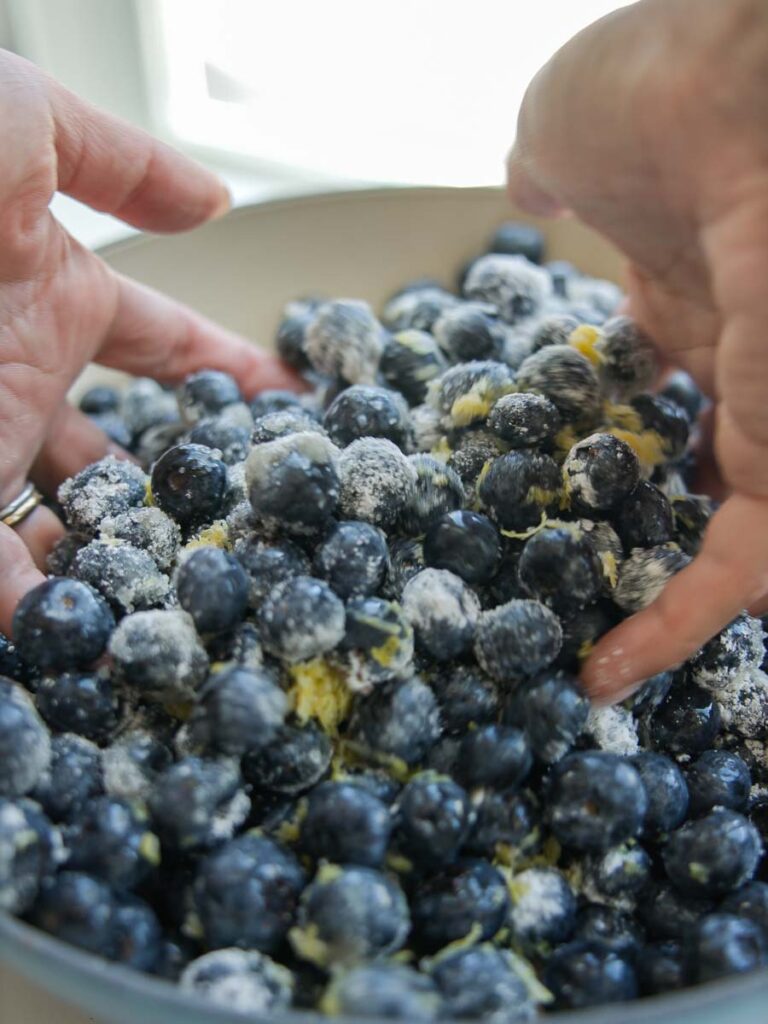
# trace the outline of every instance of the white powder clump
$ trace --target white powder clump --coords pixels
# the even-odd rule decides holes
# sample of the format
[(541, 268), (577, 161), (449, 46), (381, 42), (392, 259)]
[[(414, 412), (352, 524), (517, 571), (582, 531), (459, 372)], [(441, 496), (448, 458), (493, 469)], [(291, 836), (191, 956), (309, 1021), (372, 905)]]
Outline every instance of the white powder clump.
[(136, 612), (127, 616), (118, 624), (109, 641), (109, 652), (114, 659), (117, 676), (140, 691), (171, 699), (190, 699), (208, 672), (208, 657), (196, 631), (193, 619), (184, 611), (169, 609)]
[(307, 356), (315, 369), (332, 377), (339, 377), (351, 384), (374, 384), (381, 354), (384, 347), (384, 332), (368, 304), (362, 301), (349, 299), (338, 299), (321, 304), (306, 330), (304, 348)]
[(293, 990), (293, 978), (291, 972), (258, 951), (229, 948), (215, 950), (205, 954), (188, 964), (182, 973), (179, 982), (181, 990), (202, 997), (226, 1008), (228, 1012), (260, 1015), (269, 1012), (287, 1008), (290, 1004)]
[(103, 519), (108, 516), (116, 516), (131, 508), (143, 505), (146, 497), (148, 478), (140, 467), (129, 461), (108, 456), (86, 467), (73, 477), (65, 481), (58, 490), (58, 499), (63, 508), (68, 525), (74, 530), (89, 534), (96, 533)]
[(464, 293), (467, 298), (491, 304), (496, 307), (501, 319), (511, 324), (523, 318), (539, 313), (553, 290), (551, 275), (521, 255), (487, 254), (472, 262), (463, 286)]
[(560, 925), (564, 934), (570, 928), (576, 901), (570, 886), (562, 874), (555, 869), (532, 868), (515, 875), (510, 884), (512, 903), (509, 920), (514, 939), (529, 947), (544, 939), (551, 939), (557, 936)]
[(725, 729), (734, 732), (747, 739), (758, 740), (768, 735), (768, 675), (759, 668), (749, 665), (726, 676), (713, 679), (704, 674), (700, 677), (696, 677), (696, 681), (716, 698), (721, 713), (722, 723)]
[(409, 580), (403, 589), (402, 600), (403, 611), (414, 630), (417, 644), (439, 661), (449, 660), (468, 648), (472, 643), (481, 608), (479, 599), (461, 578), (446, 570), (428, 568), (418, 573)]
[(123, 540), (137, 548), (144, 550), (150, 555), (161, 570), (166, 571), (172, 566), (181, 541), (181, 532), (178, 524), (162, 510), (154, 506), (132, 508), (121, 514), (105, 518), (100, 524), (100, 537), (105, 540)]
[(677, 545), (672, 542), (646, 549), (635, 548), (620, 567), (617, 585), (613, 594), (614, 602), (627, 613), (637, 612), (651, 604), (660, 594), (671, 577), (690, 562), (690, 557), (683, 553)]
[(396, 445), (387, 439), (366, 437), (354, 441), (343, 450), (338, 459), (338, 471), (341, 485), (340, 494), (341, 511), (346, 518), (363, 520), (386, 530), (395, 526), (403, 511), (413, 500), (416, 484), (416, 469)]
[(627, 756), (637, 753), (640, 747), (635, 720), (628, 710), (619, 705), (602, 707), (592, 706), (589, 712), (585, 730), (599, 749), (620, 755)]
[(170, 751), (147, 731), (142, 729), (133, 729), (118, 738), (115, 742), (101, 751), (101, 759), (105, 791), (111, 796), (128, 800), (146, 800), (150, 794), (155, 780), (161, 771), (171, 763), (172, 757)]

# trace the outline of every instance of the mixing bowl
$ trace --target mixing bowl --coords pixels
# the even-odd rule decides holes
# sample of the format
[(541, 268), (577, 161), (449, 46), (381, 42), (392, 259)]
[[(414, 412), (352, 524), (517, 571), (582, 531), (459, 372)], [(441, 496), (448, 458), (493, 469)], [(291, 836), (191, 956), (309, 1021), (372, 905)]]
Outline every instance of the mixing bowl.
[[(137, 237), (107, 248), (102, 255), (118, 270), (169, 293), (263, 345), (270, 345), (283, 305), (294, 297), (312, 294), (364, 298), (376, 306), (408, 278), (430, 276), (450, 286), (464, 261), (477, 253), (493, 229), (512, 214), (500, 190), (386, 189), (294, 198), (244, 208), (189, 235), (163, 238)], [(202, 1003), (166, 982), (107, 963), (0, 913), (0, 1021), (7, 1024), (226, 1024), (244, 1020), (244, 1016)], [(546, 1018), (554, 1024), (639, 1024), (646, 1021), (661, 1024), (763, 1024), (768, 1018), (768, 970), (742, 978), (735, 978), (664, 997)], [(592, 275), (618, 279), (620, 266), (615, 250), (573, 221), (540, 224), (547, 237), (550, 258), (568, 259)], [(286, 1013), (269, 1017), (273, 1024), (306, 1024), (323, 1020), (314, 1014)], [(115, 379), (113, 372), (90, 367), (74, 390)]]

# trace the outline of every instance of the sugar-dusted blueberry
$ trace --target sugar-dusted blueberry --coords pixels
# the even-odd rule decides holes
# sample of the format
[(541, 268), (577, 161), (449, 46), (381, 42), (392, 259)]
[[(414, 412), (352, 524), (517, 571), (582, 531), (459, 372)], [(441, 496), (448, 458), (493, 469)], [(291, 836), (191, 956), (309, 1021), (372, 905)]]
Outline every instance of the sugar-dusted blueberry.
[(386, 538), (378, 528), (368, 523), (353, 521), (345, 521), (337, 524), (316, 549), (313, 564), (315, 574), (328, 582), (337, 595), (343, 599), (368, 596), (378, 591), (386, 576), (389, 560)]
[(325, 775), (330, 766), (333, 750), (331, 741), (327, 734), (311, 722), (304, 726), (285, 724), (278, 727), (272, 739), (266, 745), (250, 748), (242, 760), (242, 769), (245, 780), (253, 786), (273, 792), (292, 795), (311, 788)]
[(177, 573), (176, 584), (179, 604), (192, 618), (198, 631), (202, 633), (214, 633), (233, 628), (244, 617), (249, 597), (249, 579), (240, 562), (232, 555), (218, 547), (202, 547), (195, 550), (183, 561)]
[(91, 464), (61, 485), (57, 494), (68, 524), (72, 529), (93, 535), (97, 530), (103, 518), (119, 514), (131, 508), (143, 505), (146, 493), (147, 478), (143, 470), (132, 462), (109, 456)]
[(318, 307), (305, 331), (304, 351), (313, 367), (318, 371), (332, 377), (338, 377), (351, 384), (373, 384), (383, 348), (383, 334), (381, 326), (367, 303), (358, 300), (340, 299), (323, 303)]
[[(458, 474), (468, 492), (474, 489), (486, 464), (506, 452), (506, 445), (497, 437), (486, 430), (469, 429), (455, 436), (453, 448), (446, 464)], [(429, 445), (432, 447), (439, 442), (439, 437)]]
[[(250, 416), (248, 426), (222, 414), (201, 420), (189, 432), (188, 439), (190, 443), (218, 450), (222, 461), (227, 465), (232, 465), (245, 459), (248, 452), (251, 433)], [(248, 408), (243, 406), (246, 412)]]
[(131, 729), (124, 732), (109, 746), (102, 751), (102, 760), (104, 787), (110, 796), (133, 801), (146, 801), (160, 773), (169, 767), (173, 761), (173, 756), (167, 745), (144, 729)]
[(314, 788), (306, 798), (306, 807), (299, 825), (299, 843), (301, 850), (315, 860), (341, 864), (355, 864), (370, 867), (380, 867), (385, 860), (392, 824), (388, 806), (362, 787), (344, 782), (328, 781)]
[(295, 369), (301, 371), (309, 369), (310, 365), (305, 350), (305, 340), (306, 330), (313, 317), (313, 307), (304, 307), (291, 310), (286, 309), (278, 327), (275, 339), (275, 347), (278, 354), (286, 363)]
[(518, 565), (518, 576), (521, 584), (528, 594), (554, 610), (558, 614), (572, 614), (596, 599), (600, 592), (603, 576), (601, 563), (587, 534), (567, 527), (554, 527), (541, 530), (526, 541)]
[(669, 836), (663, 850), (664, 865), (671, 882), (683, 892), (697, 896), (712, 897), (723, 896), (751, 880), (762, 853), (762, 844), (758, 831), (747, 818), (737, 812), (717, 806), (701, 818), (687, 822)]
[(266, 543), (255, 533), (238, 540), (235, 545), (234, 554), (245, 570), (249, 579), (249, 604), (256, 609), (278, 584), (299, 575), (308, 575), (310, 570), (309, 560), (302, 550), (290, 541), (286, 540), (273, 544)]
[(647, 808), (647, 797), (641, 776), (627, 759), (602, 751), (587, 751), (569, 754), (555, 765), (550, 774), (547, 801), (547, 813), (550, 826), (557, 839), (566, 846), (589, 851), (602, 850), (638, 835), (642, 828)]
[(405, 944), (410, 925), (407, 900), (396, 881), (377, 870), (355, 865), (346, 866), (324, 865), (301, 896), (297, 924), (290, 932), (290, 941), (298, 956), (326, 969), (331, 966), (350, 965), (383, 957), (395, 952)]
[(121, 399), (119, 391), (111, 386), (101, 385), (89, 388), (81, 397), (78, 403), (80, 410), (88, 415), (116, 412), (120, 409)]
[(711, 694), (700, 686), (682, 680), (673, 686), (668, 695), (650, 715), (641, 719), (641, 737), (648, 747), (675, 755), (690, 755), (711, 748), (721, 726), (721, 716), (718, 704)]
[(434, 282), (424, 282), (416, 286), (402, 289), (393, 295), (386, 303), (382, 311), (382, 322), (392, 333), (413, 329), (421, 331), (431, 331), (435, 322), (443, 312), (458, 305), (460, 300), (455, 296)]
[(10, 800), (0, 796), (0, 906), (0, 910), (14, 914), (23, 914), (31, 907), (44, 880), (52, 875), (66, 855), (63, 849), (59, 832), (48, 820), (36, 803), (27, 799)]
[(327, 437), (327, 432), (314, 415), (300, 405), (297, 405), (267, 413), (255, 419), (250, 436), (250, 443), (256, 446), (301, 433), (315, 434), (322, 437)]
[(587, 903), (580, 909), (576, 919), (574, 938), (602, 946), (614, 952), (629, 962), (634, 963), (644, 939), (644, 931), (632, 914), (618, 907), (599, 903)]
[(287, 701), (283, 692), (267, 673), (236, 666), (211, 675), (198, 693), (198, 701), (189, 722), (190, 735), (194, 746), (216, 754), (241, 756), (248, 751), (262, 748), (273, 740), (286, 715)]
[(49, 766), (51, 755), (51, 742), (48, 730), (38, 714), (27, 692), (9, 679), (0, 676), (0, 796), (17, 797), (29, 793), (41, 778)]
[(631, 763), (642, 779), (647, 798), (647, 805), (643, 832), (650, 837), (655, 837), (672, 831), (680, 826), (687, 816), (689, 804), (689, 793), (685, 777), (675, 762), (662, 754), (644, 750), (631, 757)]
[(524, 729), (535, 757), (547, 764), (552, 764), (564, 757), (573, 747), (586, 726), (589, 709), (589, 701), (578, 680), (567, 672), (546, 670), (530, 680), (522, 682), (510, 695), (504, 705), (503, 720), (508, 724)]
[(639, 950), (636, 966), (640, 995), (655, 995), (678, 990), (684, 987), (687, 981), (681, 943), (672, 940), (663, 940), (648, 943)]
[(645, 393), (636, 395), (631, 401), (631, 406), (638, 413), (644, 429), (652, 432), (658, 436), (661, 448), (666, 458), (671, 460), (681, 458), (686, 448), (690, 430), (690, 425), (687, 414), (677, 405), (661, 396)]
[(682, 370), (676, 370), (666, 377), (664, 384), (658, 392), (659, 396), (673, 403), (683, 409), (691, 423), (695, 422), (704, 403), (704, 396), (690, 375)]
[(435, 339), (427, 331), (411, 328), (395, 332), (387, 341), (381, 357), (380, 368), (381, 375), (388, 385), (400, 392), (411, 405), (417, 405), (425, 400), (428, 383), (447, 369), (448, 364)]
[(54, 676), (48, 676), (41, 680), (36, 693), (37, 708), (51, 729), (59, 733), (74, 733), (98, 743), (106, 741), (115, 731), (121, 719), (121, 704), (114, 686), (106, 673), (67, 672)]
[(372, 686), (386, 680), (402, 677), (411, 666), (414, 649), (414, 631), (402, 608), (397, 603), (376, 597), (360, 597), (350, 599), (346, 606), (346, 628), (344, 637), (340, 644), (340, 651), (347, 655), (344, 659), (348, 686), (356, 692), (368, 692)]
[(499, 359), (502, 353), (504, 341), (504, 332), (494, 316), (489, 315), (489, 307), (480, 303), (463, 303), (445, 311), (432, 326), (432, 335), (451, 362), (467, 362), (472, 360)]
[(686, 937), (683, 948), (688, 981), (695, 984), (711, 981), (730, 975), (752, 971), (768, 964), (768, 942), (764, 934), (753, 921), (723, 912), (705, 916), (699, 920)]
[(456, 950), (438, 958), (432, 967), (431, 974), (439, 989), (443, 1002), (443, 1010), (450, 1018), (487, 1020), (502, 1024), (531, 1020), (535, 1011), (526, 985), (515, 958), (506, 950), (496, 948), (488, 943), (477, 947)]
[(491, 677), (502, 683), (511, 683), (523, 677), (535, 674), (548, 666), (558, 654), (562, 640), (562, 631), (559, 621), (551, 611), (538, 601), (515, 599), (482, 613), (478, 620), (475, 635), (474, 650), (479, 663)]
[(624, 441), (608, 433), (595, 433), (576, 443), (568, 453), (563, 468), (567, 489), (575, 506), (588, 515), (606, 511), (615, 507), (627, 497), (638, 484), (640, 472), (639, 460), (632, 448)]
[(125, 617), (114, 631), (109, 644), (109, 653), (113, 656), (117, 676), (140, 693), (170, 699), (191, 696), (207, 674), (208, 658), (195, 629), (193, 620), (186, 612), (170, 609), (137, 612)]
[(748, 767), (737, 754), (724, 750), (706, 750), (686, 769), (686, 780), (690, 796), (690, 810), (693, 817), (707, 812), (718, 805), (738, 811), (745, 811), (750, 797), (751, 779)]
[(488, 427), (513, 448), (530, 448), (545, 445), (553, 439), (561, 425), (560, 416), (556, 407), (550, 400), (541, 395), (528, 392), (520, 392), (502, 396), (493, 406), (488, 417)]
[(117, 907), (117, 901), (110, 887), (106, 882), (85, 873), (65, 870), (44, 882), (38, 898), (31, 912), (31, 920), (38, 927), (67, 943), (81, 948), (102, 957), (113, 958), (116, 950), (116, 939), (114, 929), (114, 917)]
[(490, 360), (476, 360), (466, 363), (462, 363), (452, 367), (430, 382), (427, 393), (427, 402), (443, 416), (446, 425), (456, 428), (461, 428), (484, 422), (497, 400), (515, 389), (514, 371), (503, 362)]
[(632, 492), (624, 498), (614, 510), (612, 516), (612, 522), (627, 552), (637, 547), (649, 548), (674, 540), (674, 520), (672, 508), (668, 499), (658, 487), (646, 480), (640, 480)]
[(599, 357), (599, 372), (605, 391), (622, 402), (651, 386), (658, 368), (653, 342), (632, 318), (623, 315), (611, 318), (603, 324), (595, 349)]
[(383, 593), (396, 600), (400, 600), (405, 585), (412, 578), (426, 567), (422, 540), (418, 538), (410, 538), (400, 537), (392, 540), (389, 546), (390, 563), (387, 577), (383, 586)]
[[(553, 313), (545, 316), (538, 320), (531, 336), (531, 351), (535, 352), (550, 345), (567, 345), (569, 339), (574, 330), (580, 326), (579, 318), (567, 313)], [(553, 283), (557, 289), (556, 283), (553, 278)]]
[(537, 852), (541, 844), (541, 832), (538, 812), (529, 796), (523, 792), (511, 790), (484, 790), (472, 793), (473, 820), (472, 827), (464, 847), (465, 853), (492, 859), (505, 850), (514, 855), (529, 856)]
[(725, 913), (732, 914), (751, 921), (761, 929), (768, 942), (768, 883), (761, 881), (752, 881), (739, 888), (727, 896), (720, 906), (720, 910)]
[(402, 1020), (418, 1024), (435, 1020), (441, 1008), (441, 995), (430, 978), (411, 967), (393, 962), (378, 963), (374, 962), (354, 967), (334, 974), (320, 1002), (320, 1008), (324, 1013), (334, 1016), (338, 1014), (355, 1018), (368, 1018)]
[(413, 939), (418, 950), (432, 953), (458, 940), (472, 938), (477, 942), (492, 938), (505, 921), (509, 907), (509, 897), (506, 885), (500, 873), (488, 861), (468, 859), (458, 861), (423, 879), (415, 888), (411, 900), (411, 910), (413, 922)]
[(247, 832), (206, 856), (200, 863), (192, 890), (193, 904), (201, 923), (204, 945), (209, 949), (231, 946), (271, 953), (283, 942), (294, 920), (298, 898), (305, 884), (304, 872), (292, 852), (273, 840), (253, 832)]
[(425, 569), (408, 581), (403, 590), (402, 602), (405, 615), (413, 627), (418, 647), (438, 661), (447, 661), (466, 651), (472, 644), (480, 610), (479, 600), (462, 579), (446, 570)]
[(462, 740), (459, 757), (459, 776), (467, 787), (510, 789), (518, 787), (529, 773), (532, 763), (532, 756), (526, 733), (511, 726), (487, 724), (468, 731)]
[(384, 388), (364, 385), (354, 385), (342, 390), (326, 411), (323, 420), (323, 424), (333, 442), (343, 448), (360, 437), (382, 437), (391, 441), (403, 450), (408, 450), (412, 443), (412, 429), (408, 407), (404, 399), (398, 392)]
[(140, 806), (107, 796), (100, 796), (91, 801), (69, 821), (65, 831), (65, 839), (69, 854), (67, 862), (68, 868), (86, 872), (103, 879), (116, 888), (133, 888), (160, 862), (160, 850), (157, 836), (150, 830), (145, 810)]
[(230, 374), (216, 370), (201, 370), (186, 377), (178, 391), (178, 402), (183, 416), (188, 422), (193, 423), (219, 412), (228, 406), (241, 401), (241, 392), (236, 382)]
[(368, 522), (387, 531), (393, 528), (413, 499), (416, 483), (416, 471), (411, 462), (393, 443), (383, 438), (360, 438), (349, 445), (341, 452), (338, 462), (340, 485), (340, 509), (346, 518)]
[(647, 713), (652, 713), (665, 699), (675, 681), (675, 673), (671, 671), (664, 671), (646, 679), (636, 691), (625, 701), (625, 706), (629, 708), (637, 718)]
[(151, 474), (151, 484), (153, 500), (159, 507), (184, 527), (208, 522), (222, 513), (227, 481), (226, 465), (210, 449), (202, 445), (186, 443), (171, 448), (163, 454), (153, 466)]
[(592, 363), (583, 355), (569, 345), (552, 344), (540, 349), (525, 359), (519, 368), (517, 376), (517, 390), (535, 392), (543, 395), (554, 404), (565, 422), (590, 422), (597, 414), (600, 397), (600, 388), (598, 378)]
[(515, 875), (510, 885), (511, 901), (509, 920), (513, 941), (532, 953), (544, 945), (555, 946), (570, 938), (576, 925), (576, 898), (567, 880), (561, 872), (552, 868), (530, 868)]
[(124, 541), (136, 548), (146, 551), (162, 571), (168, 570), (174, 562), (181, 540), (181, 535), (178, 525), (160, 509), (154, 506), (132, 508), (116, 516), (109, 516), (100, 523), (100, 535), (102, 539)]
[(147, 378), (138, 378), (131, 381), (122, 396), (122, 412), (126, 425), (135, 439), (150, 428), (158, 425), (172, 423), (179, 420), (179, 412), (177, 399), (174, 393), (164, 388), (154, 380)]
[(411, 679), (384, 684), (375, 688), (371, 694), (357, 701), (348, 728), (348, 737), (364, 751), (381, 756), (399, 758), (407, 764), (417, 764), (440, 736), (440, 722), (437, 702), (430, 688), (416, 677)]
[(410, 499), (401, 513), (401, 525), (404, 532), (410, 535), (418, 535), (424, 533), (434, 520), (447, 512), (460, 508), (466, 501), (465, 489), (461, 480), (456, 472), (439, 460), (428, 454), (421, 453), (410, 456), (409, 460), (415, 472), (415, 487)]
[(650, 880), (652, 868), (651, 858), (646, 850), (633, 839), (601, 852), (589, 858), (585, 864), (584, 891), (593, 901), (622, 909), (631, 910)]
[(502, 530), (521, 532), (540, 524), (546, 512), (556, 507), (561, 495), (562, 480), (560, 470), (556, 462), (547, 455), (529, 452), (517, 451), (497, 457), (479, 481), (478, 493), (483, 509)]
[(435, 674), (431, 675), (429, 681), (440, 707), (440, 714), (444, 732), (453, 735), (461, 735), (471, 726), (489, 724), (496, 719), (499, 709), (499, 698), (495, 685), (480, 668), (464, 665), (448, 666), (440, 668)]
[(551, 280), (547, 273), (520, 254), (491, 253), (475, 260), (469, 268), (463, 284), (463, 292), (468, 299), (490, 304), (496, 308), (500, 317), (508, 323), (514, 323), (522, 318), (534, 315), (540, 311), (552, 289)]
[(428, 565), (434, 568), (447, 570), (462, 578), (467, 584), (487, 583), (496, 573), (501, 557), (501, 540), (498, 529), (486, 516), (468, 509), (448, 511), (433, 520), (424, 538), (424, 554)]
[(101, 752), (93, 742), (73, 733), (64, 733), (51, 738), (51, 756), (48, 768), (42, 773), (30, 795), (43, 809), (48, 817), (55, 822), (64, 821), (81, 812), (93, 797), (100, 795), (104, 788)]
[(188, 756), (167, 768), (158, 775), (148, 800), (153, 826), (165, 846), (186, 850), (210, 847), (227, 840), (245, 819), (250, 808), (250, 801), (241, 787), (241, 779), (237, 764), (225, 759), (215, 760)]
[(705, 644), (691, 659), (692, 677), (696, 682), (709, 687), (718, 688), (730, 674), (739, 673), (749, 667), (759, 667), (763, 660), (765, 651), (763, 622), (744, 613), (735, 618), (731, 623)]
[(532, 225), (516, 221), (507, 221), (500, 225), (488, 243), (487, 252), (490, 253), (522, 256), (534, 264), (540, 264), (544, 258), (545, 246), (545, 240), (541, 231)]
[(619, 569), (617, 584), (613, 591), (613, 600), (625, 613), (633, 613), (646, 607), (657, 598), (670, 578), (690, 563), (690, 558), (673, 542), (646, 549), (635, 549), (622, 563)]
[(196, 958), (185, 967), (179, 979), (180, 990), (223, 1007), (228, 1011), (259, 1015), (289, 1009), (295, 984), (290, 970), (258, 951), (228, 948), (215, 950)]
[(630, 964), (609, 948), (599, 943), (576, 940), (557, 948), (548, 959), (543, 974), (544, 983), (554, 997), (554, 1007), (558, 1009), (572, 1009), (618, 1002), (625, 1002), (635, 998), (637, 994), (637, 978)]
[(265, 649), (270, 653), (290, 663), (305, 661), (333, 649), (344, 636), (346, 617), (343, 603), (324, 581), (303, 575), (293, 577), (277, 587), (261, 606), (259, 617), (259, 631)]
[(427, 772), (414, 776), (404, 787), (396, 805), (397, 843), (405, 855), (419, 865), (431, 868), (453, 861), (468, 837), (474, 816), (469, 798), (465, 790), (451, 779)]
[(148, 552), (123, 541), (93, 540), (76, 553), (69, 571), (71, 576), (89, 585), (103, 596), (118, 614), (151, 608), (164, 604), (169, 595), (170, 585), (167, 577), (161, 572)]

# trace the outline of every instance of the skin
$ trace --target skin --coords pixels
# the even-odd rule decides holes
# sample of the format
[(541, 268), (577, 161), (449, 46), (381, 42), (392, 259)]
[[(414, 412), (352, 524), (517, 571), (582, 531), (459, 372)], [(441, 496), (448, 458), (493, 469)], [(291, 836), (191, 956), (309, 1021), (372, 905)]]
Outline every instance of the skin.
[(594, 699), (608, 703), (628, 695), (645, 678), (683, 661), (744, 608), (761, 615), (768, 609), (768, 255), (768, 6), (761, 0), (644, 0), (597, 22), (572, 39), (537, 75), (528, 90), (519, 118), (517, 139), (509, 159), (509, 192), (514, 202), (529, 212), (546, 216), (573, 214), (614, 242), (628, 259), (629, 310), (655, 340), (665, 359), (686, 369), (714, 401), (713, 450), (727, 497), (709, 525), (701, 553), (667, 585), (659, 599), (602, 638), (583, 668), (583, 679)]
[[(181, 232), (225, 213), (229, 206), (228, 191), (214, 175), (137, 129), (85, 103), (24, 60), (0, 50), (0, 124), (4, 143), (0, 149), (0, 508), (16, 496), (28, 478), (50, 495), (65, 478), (108, 453), (124, 455), (88, 418), (65, 402), (66, 392), (88, 361), (173, 383), (199, 368), (217, 368), (236, 376), (247, 398), (261, 388), (297, 386), (296, 378), (278, 360), (184, 306), (118, 274), (72, 238), (52, 216), (47, 206), (57, 189), (141, 229), (156, 232)], [(0, 630), (10, 634), (13, 609), (23, 593), (43, 581), (44, 556), (64, 528), (52, 512), (39, 506), (16, 530), (0, 524)]]

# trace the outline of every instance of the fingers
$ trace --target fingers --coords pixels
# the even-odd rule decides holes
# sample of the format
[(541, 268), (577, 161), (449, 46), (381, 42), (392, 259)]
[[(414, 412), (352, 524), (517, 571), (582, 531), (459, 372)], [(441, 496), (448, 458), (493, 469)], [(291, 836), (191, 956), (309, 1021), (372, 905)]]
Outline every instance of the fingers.
[(564, 212), (562, 205), (555, 197), (541, 188), (531, 176), (525, 166), (524, 158), (519, 147), (515, 146), (509, 154), (507, 165), (507, 192), (512, 202), (521, 209), (534, 216), (553, 217), (560, 215)]
[(2, 583), (0, 590), (0, 631), (11, 636), (13, 614), (18, 602), (25, 593), (45, 580), (44, 574), (36, 567), (29, 550), (20, 535), (8, 526), (0, 523), (0, 576)]
[(61, 405), (51, 423), (48, 435), (31, 469), (31, 477), (39, 488), (47, 494), (54, 495), (60, 483), (86, 466), (110, 454), (122, 458), (132, 459), (129, 453), (113, 442), (83, 413), (69, 405)]
[(98, 210), (109, 213), (141, 229), (164, 232), (188, 229), (225, 212), (231, 203), (228, 191), (216, 176), (139, 129), (88, 104), (54, 81), (48, 80), (49, 100), (54, 122), (56, 148), (58, 160), (58, 189)]
[(276, 357), (182, 305), (130, 279), (118, 277), (119, 293), (116, 313), (97, 358), (99, 363), (138, 375), (150, 376), (162, 381), (174, 382), (195, 371), (206, 368), (221, 370), (233, 374), (247, 398), (262, 388), (285, 388), (298, 390), (303, 387), (300, 378)]
[(647, 608), (628, 619), (600, 640), (583, 668), (582, 678), (591, 696), (600, 703), (611, 703), (628, 695), (646, 678), (682, 662), (744, 609), (761, 600), (768, 592), (768, 499), (735, 495), (726, 501), (710, 522), (700, 554), (688, 566), (670, 580), (660, 596)]
[(48, 508), (41, 505), (14, 529), (16, 534), (25, 544), (34, 563), (40, 571), (44, 572), (46, 568), (46, 559), (55, 543), (64, 535), (65, 531), (63, 524), (55, 514)]

